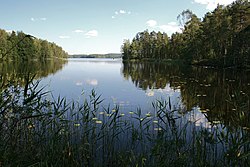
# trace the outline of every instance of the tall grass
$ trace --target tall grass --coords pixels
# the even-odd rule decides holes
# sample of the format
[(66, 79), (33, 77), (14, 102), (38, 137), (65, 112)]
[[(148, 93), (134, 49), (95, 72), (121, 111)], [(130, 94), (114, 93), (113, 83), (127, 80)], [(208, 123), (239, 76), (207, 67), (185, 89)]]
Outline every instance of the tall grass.
[(0, 100), (0, 166), (132, 166), (224, 166), (250, 166), (250, 142), (249, 129), (238, 127), (232, 130), (222, 126), (212, 124), (208, 127), (196, 126), (196, 121), (191, 121), (179, 112), (180, 110), (173, 107), (170, 100), (158, 100), (152, 104), (153, 108), (152, 112), (144, 114), (139, 107), (136, 111), (127, 111), (124, 115), (118, 106), (113, 108), (109, 107), (102, 107), (103, 99), (93, 89), (90, 95), (85, 98), (83, 102), (67, 102), (66, 98), (57, 97), (52, 99), (48, 98), (50, 92), (44, 92), (44, 88), (39, 88), (39, 82), (33, 82), (33, 78), (27, 77), (25, 87), (15, 86), (10, 83), (7, 84), (8, 89), (1, 89)]

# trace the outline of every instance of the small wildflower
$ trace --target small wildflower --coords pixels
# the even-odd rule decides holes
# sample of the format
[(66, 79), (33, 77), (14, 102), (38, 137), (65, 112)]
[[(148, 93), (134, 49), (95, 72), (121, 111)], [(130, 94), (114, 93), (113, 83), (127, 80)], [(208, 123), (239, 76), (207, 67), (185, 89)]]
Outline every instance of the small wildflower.
[(104, 115), (104, 112), (101, 112), (98, 114), (103, 115)]
[(130, 111), (129, 114), (134, 114), (134, 112)]
[(154, 120), (153, 123), (158, 123), (158, 121), (156, 120)]
[(125, 114), (123, 113), (121, 113), (120, 116), (125, 116)]
[(95, 117), (91, 119), (94, 120), (94, 121), (99, 119)]

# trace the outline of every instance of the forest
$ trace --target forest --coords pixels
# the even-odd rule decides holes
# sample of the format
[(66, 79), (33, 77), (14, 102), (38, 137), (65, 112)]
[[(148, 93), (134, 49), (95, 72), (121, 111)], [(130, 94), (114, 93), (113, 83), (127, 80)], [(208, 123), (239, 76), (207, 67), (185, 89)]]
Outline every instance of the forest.
[(50, 58), (67, 58), (68, 54), (59, 46), (54, 43), (49, 42), (45, 40), (39, 39), (36, 38), (30, 35), (28, 35), (22, 32), (17, 32), (13, 31), (9, 33), (4, 30), (0, 29), (0, 60), (29, 60), (33, 59), (44, 60)]
[(176, 17), (179, 23), (182, 28), (182, 32), (177, 32), (169, 36), (165, 33), (145, 30), (136, 34), (132, 41), (125, 39), (121, 49), (123, 56), (123, 60), (153, 60), (157, 61), (168, 60), (181, 60), (188, 64), (192, 64), (228, 68), (226, 67), (250, 68), (250, 3), (248, 0), (238, 0), (227, 6), (217, 5), (217, 7), (214, 11), (206, 13), (202, 19), (197, 17), (191, 10), (185, 10)]
[(69, 58), (120, 58), (123, 56), (119, 53), (109, 53), (107, 54), (79, 54), (69, 55)]

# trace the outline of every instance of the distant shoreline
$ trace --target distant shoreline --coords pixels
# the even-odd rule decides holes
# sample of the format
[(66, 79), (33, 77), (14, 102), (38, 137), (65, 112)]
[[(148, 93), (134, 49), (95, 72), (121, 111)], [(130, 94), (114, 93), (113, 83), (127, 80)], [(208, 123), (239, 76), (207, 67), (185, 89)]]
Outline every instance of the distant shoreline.
[(106, 54), (88, 54), (90, 55), (86, 54), (81, 54), (69, 55), (68, 58), (122, 58), (122, 54), (120, 53), (110, 53)]

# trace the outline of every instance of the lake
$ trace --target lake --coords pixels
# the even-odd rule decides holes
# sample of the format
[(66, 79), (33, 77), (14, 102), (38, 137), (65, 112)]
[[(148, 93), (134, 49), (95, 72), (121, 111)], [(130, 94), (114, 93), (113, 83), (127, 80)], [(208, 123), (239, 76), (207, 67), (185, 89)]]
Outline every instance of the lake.
[(180, 91), (177, 89), (175, 90), (171, 88), (169, 84), (167, 84), (162, 88), (150, 88), (146, 89), (136, 86), (132, 77), (127, 77), (125, 71), (124, 67), (120, 59), (69, 59), (68, 63), (64, 67), (61, 71), (43, 78), (41, 84), (43, 85), (47, 84), (50, 91), (56, 96), (61, 95), (59, 96), (67, 97), (67, 99), (78, 99), (82, 97), (81, 95), (84, 90), (84, 95), (89, 95), (93, 88), (104, 100), (104, 105), (119, 105), (121, 109), (126, 111), (135, 109), (141, 107), (144, 112), (150, 112), (151, 103), (157, 99), (161, 99), (162, 98), (166, 99), (170, 96), (175, 100), (180, 97)]
[[(102, 104), (105, 107), (112, 106), (118, 106), (125, 115), (140, 108), (144, 114), (153, 112), (152, 102), (163, 101), (170, 102), (172, 110), (178, 110), (180, 115), (189, 115), (189, 119), (196, 122), (197, 126), (207, 126), (209, 122), (215, 124), (221, 123), (231, 127), (250, 127), (249, 97), (250, 93), (250, 72), (248, 71), (227, 69), (223, 70), (195, 67), (173, 63), (131, 62), (124, 62), (120, 59), (68, 59), (68, 61), (53, 60), (45, 62), (33, 62), (24, 64), (19, 62), (12, 62), (8, 64), (0, 64), (2, 83), (8, 80), (19, 82), (23, 82), (24, 76), (36, 74), (36, 79), (40, 81), (40, 86), (45, 86), (45, 90), (50, 91), (55, 99), (59, 96), (64, 97), (69, 101), (73, 100), (81, 102), (90, 95), (93, 89), (104, 100)], [(52, 96), (47, 97), (52, 99)]]

